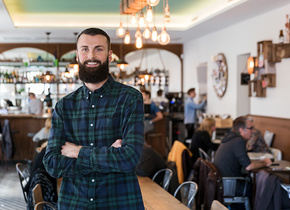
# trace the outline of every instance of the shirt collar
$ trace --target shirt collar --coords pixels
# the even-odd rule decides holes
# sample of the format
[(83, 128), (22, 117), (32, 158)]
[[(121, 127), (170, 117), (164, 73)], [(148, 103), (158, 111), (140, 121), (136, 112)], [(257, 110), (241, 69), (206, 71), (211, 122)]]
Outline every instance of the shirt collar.
[(99, 94), (103, 94), (108, 91), (107, 90), (111, 89), (111, 88), (115, 82), (115, 81), (111, 75), (110, 73), (109, 76), (109, 77), (107, 81), (103, 84), (101, 88), (97, 89), (93, 92), (88, 89), (84, 83), (83, 84), (83, 91), (87, 98), (88, 99), (89, 99), (91, 94), (94, 93)]

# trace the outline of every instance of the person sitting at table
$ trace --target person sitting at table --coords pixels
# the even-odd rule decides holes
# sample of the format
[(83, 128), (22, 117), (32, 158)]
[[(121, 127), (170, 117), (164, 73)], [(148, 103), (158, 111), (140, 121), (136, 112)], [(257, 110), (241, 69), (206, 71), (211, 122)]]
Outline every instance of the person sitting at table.
[[(270, 159), (263, 159), (259, 161), (253, 161), (252, 163), (247, 154), (246, 145), (246, 141), (250, 140), (254, 128), (252, 119), (246, 116), (240, 116), (234, 120), (232, 129), (227, 133), (221, 141), (221, 144), (218, 148), (215, 155), (214, 164), (220, 173), (224, 177), (240, 177), (246, 175), (241, 171), (249, 171), (260, 168), (270, 166), (272, 162)], [(248, 185), (246, 196), (251, 197), (252, 193), (252, 184)], [(237, 186), (236, 194), (241, 196), (243, 186)]]
[(269, 147), (266, 143), (263, 135), (259, 129), (254, 128), (253, 133), (250, 140), (249, 141), (248, 140), (246, 145), (248, 153), (249, 152), (256, 152), (271, 153), (271, 151)]
[(210, 149), (216, 151), (219, 146), (219, 144), (212, 143), (212, 140), (211, 142), (213, 132), (216, 130), (215, 124), (215, 120), (212, 118), (205, 118), (201, 123), (200, 127), (198, 128), (197, 132), (195, 132), (192, 138), (189, 148), (191, 151), (193, 155), (192, 157), (193, 163), (193, 165), (199, 156), (199, 152), (198, 149), (200, 148), (206, 152), (207, 154)]

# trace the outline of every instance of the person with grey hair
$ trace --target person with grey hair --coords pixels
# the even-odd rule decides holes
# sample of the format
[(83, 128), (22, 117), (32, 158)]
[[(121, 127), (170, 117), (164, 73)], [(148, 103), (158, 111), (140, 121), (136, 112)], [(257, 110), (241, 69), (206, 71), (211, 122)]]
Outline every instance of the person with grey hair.
[(225, 137), (221, 140), (221, 144), (216, 152), (214, 164), (218, 169), (222, 176), (233, 177), (242, 176), (242, 170), (240, 169), (245, 169), (247, 171), (251, 171), (251, 170), (271, 165), (272, 161), (269, 159), (264, 159), (260, 161), (251, 162), (247, 154), (246, 145), (246, 141), (250, 140), (254, 129), (253, 122), (251, 119), (246, 116), (242, 116), (234, 119), (232, 130), (225, 135)]
[[(223, 177), (239, 177), (247, 175), (242, 171), (251, 171), (251, 170), (269, 166), (273, 163), (270, 159), (264, 159), (257, 161), (251, 162), (247, 154), (246, 145), (246, 141), (250, 140), (254, 129), (253, 123), (252, 119), (246, 116), (240, 116), (234, 120), (232, 129), (225, 136), (221, 141), (221, 145), (217, 149), (214, 160), (214, 164), (217, 168), (220, 173)], [(252, 186), (250, 185), (247, 191), (247, 194), (250, 198), (251, 194), (251, 190)], [(243, 185), (237, 189), (236, 193), (241, 193)]]

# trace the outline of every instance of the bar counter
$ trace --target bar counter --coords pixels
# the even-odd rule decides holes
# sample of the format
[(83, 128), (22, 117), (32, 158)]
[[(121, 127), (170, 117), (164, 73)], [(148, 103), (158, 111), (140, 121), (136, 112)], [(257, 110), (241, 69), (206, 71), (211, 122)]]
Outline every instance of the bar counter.
[[(32, 160), (34, 156), (35, 152), (35, 145), (33, 141), (32, 142), (32, 137), (28, 136), (28, 133), (37, 133), (40, 129), (44, 127), (44, 125), (46, 118), (50, 115), (46, 114), (39, 115), (23, 114), (9, 114), (5, 115), (0, 115), (0, 122), (3, 127), (4, 121), (6, 119), (10, 120), (9, 121), (11, 132), (12, 137), (14, 145), (14, 154), (11, 160), (19, 161), (24, 160)], [(0, 152), (0, 159), (2, 159), (3, 158), (1, 149)]]

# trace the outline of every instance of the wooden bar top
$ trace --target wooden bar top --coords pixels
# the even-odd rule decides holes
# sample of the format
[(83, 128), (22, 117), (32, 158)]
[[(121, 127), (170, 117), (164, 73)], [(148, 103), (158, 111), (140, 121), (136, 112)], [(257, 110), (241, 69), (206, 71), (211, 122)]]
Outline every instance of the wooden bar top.
[(8, 118), (6, 119), (13, 118), (39, 118), (41, 119), (46, 118), (52, 114), (40, 114), (36, 115), (21, 113), (19, 114), (0, 114), (0, 119), (4, 119)]
[(139, 184), (140, 186), (144, 204), (145, 208), (145, 210), (188, 210), (188, 208), (177, 199), (170, 194), (157, 184), (148, 177), (138, 177)]

